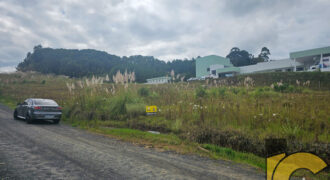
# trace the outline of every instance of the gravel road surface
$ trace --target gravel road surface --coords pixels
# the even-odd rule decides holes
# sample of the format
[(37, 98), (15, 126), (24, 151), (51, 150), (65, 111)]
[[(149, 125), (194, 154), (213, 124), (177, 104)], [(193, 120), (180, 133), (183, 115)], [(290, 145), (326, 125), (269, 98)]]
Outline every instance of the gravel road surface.
[(49, 123), (41, 122), (33, 124), (27, 124), (23, 121), (12, 119), (12, 110), (4, 106), (0, 105), (0, 179), (99, 179), (265, 179), (265, 175), (253, 168), (243, 165), (231, 162), (219, 160), (213, 160), (192, 155), (182, 155), (172, 152), (159, 152), (153, 149), (149, 149), (131, 144), (88, 132), (62, 124), (56, 125)]

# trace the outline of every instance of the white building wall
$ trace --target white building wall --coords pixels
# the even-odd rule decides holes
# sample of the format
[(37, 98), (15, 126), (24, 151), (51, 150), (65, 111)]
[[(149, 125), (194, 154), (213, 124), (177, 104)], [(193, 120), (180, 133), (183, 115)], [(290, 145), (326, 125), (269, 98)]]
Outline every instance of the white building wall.
[(157, 78), (147, 79), (147, 84), (159, 84), (168, 83), (169, 82), (169, 78), (167, 77), (159, 77)]

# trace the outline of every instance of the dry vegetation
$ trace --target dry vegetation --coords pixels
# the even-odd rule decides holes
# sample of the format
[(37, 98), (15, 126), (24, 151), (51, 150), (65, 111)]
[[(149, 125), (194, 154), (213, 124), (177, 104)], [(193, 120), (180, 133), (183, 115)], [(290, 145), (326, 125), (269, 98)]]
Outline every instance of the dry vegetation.
[[(246, 77), (234, 82), (227, 79), (217, 80), (207, 80), (203, 82), (186, 83), (182, 82), (159, 85), (134, 84), (134, 73), (125, 73), (113, 77), (116, 83), (110, 83), (109, 77), (96, 77), (80, 79), (72, 79), (60, 76), (42, 75), (35, 73), (26, 73), (4, 74), (0, 75), (0, 86), (2, 101), (12, 102), (18, 102), (30, 97), (52, 98), (59, 102), (64, 108), (63, 120), (73, 123), (82, 122), (87, 126), (94, 127), (116, 127), (146, 130), (156, 130), (161, 132), (174, 134), (184, 139), (200, 143), (213, 144), (234, 149), (243, 152), (250, 152), (260, 156), (264, 156), (264, 138), (286, 138), (288, 142), (288, 148), (291, 152), (301, 150), (314, 152), (325, 158), (329, 158), (330, 98), (330, 93), (329, 89), (318, 90), (310, 86), (315, 83), (310, 80), (292, 80), (293, 84), (290, 85), (281, 81), (273, 82), (266, 86), (256, 86), (257, 82), (252, 78)], [(159, 111), (156, 116), (145, 116), (145, 105), (158, 105)]]

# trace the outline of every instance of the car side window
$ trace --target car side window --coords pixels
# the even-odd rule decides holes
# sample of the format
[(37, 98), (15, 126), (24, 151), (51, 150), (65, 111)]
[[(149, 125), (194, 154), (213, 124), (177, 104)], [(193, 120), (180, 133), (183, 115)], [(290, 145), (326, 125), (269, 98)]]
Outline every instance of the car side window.
[(23, 105), (27, 105), (29, 104), (25, 101), (24, 100)]

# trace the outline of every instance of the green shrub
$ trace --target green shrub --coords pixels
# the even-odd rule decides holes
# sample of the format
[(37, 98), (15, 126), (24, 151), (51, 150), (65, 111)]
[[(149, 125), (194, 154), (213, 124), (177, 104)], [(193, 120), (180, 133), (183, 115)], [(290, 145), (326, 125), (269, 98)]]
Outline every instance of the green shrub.
[(278, 92), (287, 93), (301, 93), (303, 89), (303, 88), (287, 84), (287, 83), (282, 84), (276, 83), (278, 84), (274, 84), (274, 91)]
[(230, 89), (232, 93), (234, 93), (236, 95), (241, 91), (239, 90), (241, 89), (237, 88), (234, 87)]
[(243, 153), (233, 150), (229, 148), (221, 147), (215, 145), (209, 144), (203, 144), (202, 147), (212, 152), (216, 157), (220, 157), (231, 160), (239, 162), (247, 163), (252, 164), (260, 168), (265, 169), (265, 162), (263, 158), (257, 156), (250, 153)]
[(213, 88), (209, 90), (209, 92), (210, 96), (215, 97), (219, 96), (218, 95), (217, 89)]
[(302, 94), (303, 93), (307, 94), (312, 93), (312, 90), (305, 88), (303, 88), (302, 90)]
[(156, 99), (160, 98), (159, 94), (156, 92), (154, 90), (150, 96), (152, 99)]
[(226, 92), (227, 88), (224, 87), (220, 87), (218, 90), (219, 96), (224, 97), (226, 96)]
[(297, 125), (291, 125), (287, 123), (288, 124), (283, 124), (282, 127), (282, 132), (287, 138), (291, 140), (295, 140), (300, 137), (302, 132), (300, 127)]
[(242, 95), (246, 95), (247, 93), (247, 89), (245, 88), (239, 88), (239, 94)]
[(145, 113), (145, 109), (146, 105), (142, 103), (139, 103), (135, 104), (126, 104), (126, 108), (127, 114), (130, 118), (135, 118), (141, 115), (144, 115)]
[(118, 96), (120, 97), (112, 98), (110, 105), (109, 111), (110, 115), (110, 119), (111, 118), (115, 119), (120, 120), (121, 117), (127, 113), (126, 104), (127, 99), (126, 96)]
[(195, 92), (196, 98), (202, 98), (207, 96), (207, 93), (204, 87), (200, 86), (201, 87), (197, 88)]
[(110, 116), (111, 119), (120, 120), (122, 120), (128, 117), (134, 118), (144, 114), (145, 112), (145, 105), (142, 100), (132, 93), (125, 93), (123, 94), (109, 99), (109, 103), (110, 105), (108, 109)]
[(138, 90), (138, 95), (139, 95), (143, 97), (148, 97), (150, 93), (149, 89), (144, 87), (143, 87), (139, 89)]
[(144, 101), (139, 97), (135, 95), (137, 94), (130, 93), (126, 93), (122, 95), (126, 100), (127, 105), (128, 104), (132, 104), (141, 103)]
[(271, 88), (267, 87), (260, 87), (258, 88), (257, 88), (251, 92), (251, 94), (252, 96), (257, 98), (264, 97), (276, 97), (280, 94), (278, 93), (273, 91)]

